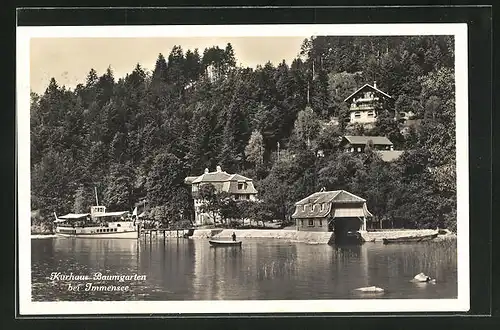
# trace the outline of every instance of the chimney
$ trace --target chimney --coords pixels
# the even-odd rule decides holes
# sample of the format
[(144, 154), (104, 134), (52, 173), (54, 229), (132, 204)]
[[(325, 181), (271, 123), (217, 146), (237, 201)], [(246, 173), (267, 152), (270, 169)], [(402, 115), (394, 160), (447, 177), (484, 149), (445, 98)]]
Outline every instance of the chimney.
[(376, 88), (377, 88), (376, 81), (373, 82), (373, 87)]
[(216, 168), (216, 172), (221, 172), (222, 171), (220, 166), (217, 166)]
[(204, 172), (205, 174), (209, 173), (209, 169), (207, 168), (205, 168)]

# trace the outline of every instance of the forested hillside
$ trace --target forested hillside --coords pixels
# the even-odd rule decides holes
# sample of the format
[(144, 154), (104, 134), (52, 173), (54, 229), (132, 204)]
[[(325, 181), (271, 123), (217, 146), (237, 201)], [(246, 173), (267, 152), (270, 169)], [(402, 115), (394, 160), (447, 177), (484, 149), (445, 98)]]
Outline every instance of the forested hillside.
[[(190, 216), (193, 207), (189, 189), (184, 183), (185, 176), (202, 174), (206, 167), (213, 171), (218, 164), (229, 173), (237, 172), (253, 179), (262, 201), (254, 211), (254, 217), (284, 219), (291, 215), (295, 202), (324, 187), (328, 190), (345, 189), (366, 199), (371, 212), (397, 227), (456, 227), (454, 45), (452, 37), (419, 36), (415, 37), (317, 37), (304, 40), (299, 56), (291, 63), (263, 63), (255, 69), (239, 67), (230, 43), (224, 49), (214, 47), (203, 50), (185, 50), (176, 45), (166, 58), (160, 53), (153, 71), (148, 73), (139, 63), (125, 78), (115, 79), (111, 67), (101, 77), (91, 68), (86, 81), (70, 91), (52, 79), (43, 95), (31, 94), (31, 159), (32, 209), (41, 211), (42, 217), (49, 222), (51, 213), (84, 212), (95, 203), (94, 186), (98, 192), (101, 203), (111, 210), (129, 210), (142, 198), (147, 198), (151, 217), (164, 222), (174, 222)], [(360, 86), (377, 80), (377, 87), (394, 97), (396, 111), (412, 110), (421, 121), (419, 126), (402, 135), (400, 126), (382, 114), (373, 129), (368, 131), (347, 125), (344, 120), (348, 113), (348, 105), (342, 101)], [(353, 131), (358, 134), (388, 136), (404, 154), (392, 164), (381, 161), (374, 152), (358, 155), (338, 152), (338, 137)], [(339, 125), (327, 125), (332, 117), (338, 118)], [(317, 150), (323, 150), (323, 157), (317, 157)]]

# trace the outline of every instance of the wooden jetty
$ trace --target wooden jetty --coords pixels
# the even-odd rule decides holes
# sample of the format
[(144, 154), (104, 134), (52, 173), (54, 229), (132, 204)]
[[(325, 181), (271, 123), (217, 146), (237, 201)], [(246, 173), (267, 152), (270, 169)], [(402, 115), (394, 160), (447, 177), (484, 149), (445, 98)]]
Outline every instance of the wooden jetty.
[[(143, 237), (147, 238), (148, 236), (151, 240), (152, 237), (159, 237), (163, 236), (164, 241), (166, 238), (168, 232), (168, 237), (181, 238), (188, 238), (194, 235), (194, 228), (183, 228), (185, 229), (177, 228), (174, 229), (170, 228), (141, 228), (138, 232), (138, 238)], [(176, 232), (175, 236), (172, 235), (172, 232)]]

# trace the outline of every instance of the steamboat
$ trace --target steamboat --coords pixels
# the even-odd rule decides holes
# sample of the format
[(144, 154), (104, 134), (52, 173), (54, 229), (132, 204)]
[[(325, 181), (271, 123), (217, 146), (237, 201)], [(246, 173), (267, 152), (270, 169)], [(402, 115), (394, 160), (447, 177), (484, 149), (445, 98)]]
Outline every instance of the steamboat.
[(75, 213), (71, 213), (58, 217), (54, 212), (56, 229), (55, 230), (57, 236), (84, 238), (138, 238), (139, 225), (135, 209), (132, 218), (128, 211), (107, 212), (106, 207), (97, 205), (90, 208), (90, 213), (85, 213), (79, 214)]

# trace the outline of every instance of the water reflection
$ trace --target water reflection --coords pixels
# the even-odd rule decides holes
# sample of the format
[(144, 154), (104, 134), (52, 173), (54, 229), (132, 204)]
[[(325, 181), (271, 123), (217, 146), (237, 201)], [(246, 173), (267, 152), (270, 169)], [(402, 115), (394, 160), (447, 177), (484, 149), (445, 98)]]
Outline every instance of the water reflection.
[[(344, 246), (312, 245), (268, 239), (246, 239), (242, 247), (212, 247), (203, 239), (160, 239), (115, 240), (61, 238), (32, 240), (32, 290), (33, 300), (173, 300), (262, 299), (337, 299), (360, 298), (360, 294), (352, 291), (358, 287), (377, 286), (387, 290), (381, 295), (370, 295), (369, 298), (455, 298), (457, 292), (456, 247), (434, 243), (407, 245), (387, 245), (368, 243), (361, 246)], [(126, 293), (114, 292), (71, 292), (67, 290), (68, 282), (48, 280), (51, 272), (86, 274), (101, 272), (105, 274), (146, 275), (146, 280), (130, 282), (130, 291)], [(437, 280), (436, 285), (410, 283), (414, 275), (423, 272)], [(104, 284), (118, 284), (108, 281)]]

